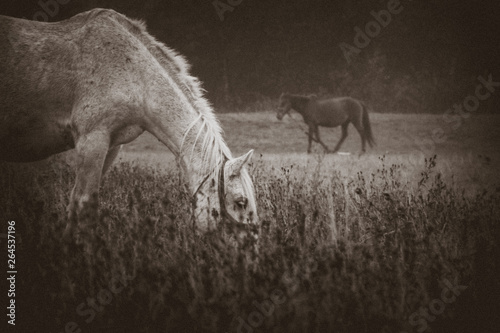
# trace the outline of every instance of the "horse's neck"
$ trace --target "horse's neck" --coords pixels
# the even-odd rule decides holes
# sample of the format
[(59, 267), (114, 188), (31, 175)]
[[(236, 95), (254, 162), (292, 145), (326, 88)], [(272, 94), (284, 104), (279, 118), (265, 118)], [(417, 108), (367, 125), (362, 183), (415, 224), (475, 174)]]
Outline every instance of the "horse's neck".
[(225, 156), (230, 157), (230, 152), (223, 140), (220, 134), (220, 130), (212, 115), (201, 114), (192, 109), (190, 110), (180, 110), (173, 115), (175, 110), (163, 108), (161, 110), (170, 110), (167, 112), (162, 112), (153, 119), (151, 126), (148, 130), (164, 144), (166, 145), (175, 156), (185, 175), (192, 192), (196, 191), (197, 187), (208, 174), (216, 171), (217, 167), (221, 164)]

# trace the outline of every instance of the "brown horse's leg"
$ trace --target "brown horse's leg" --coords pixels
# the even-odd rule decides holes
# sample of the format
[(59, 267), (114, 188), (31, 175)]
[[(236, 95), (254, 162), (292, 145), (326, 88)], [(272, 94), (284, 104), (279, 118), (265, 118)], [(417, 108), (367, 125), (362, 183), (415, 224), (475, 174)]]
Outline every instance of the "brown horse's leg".
[(349, 123), (348, 121), (341, 125), (341, 126), (342, 131), (341, 138), (335, 147), (333, 153), (336, 153), (340, 148), (340, 147), (345, 140), (347, 136), (348, 131), (347, 131)]
[(315, 135), (317, 142), (319, 142), (323, 147), (326, 151), (327, 152), (329, 152), (329, 150), (327, 146), (321, 141), (319, 131), (319, 126), (315, 126)]
[(366, 139), (366, 138), (363, 127), (361, 123), (361, 119), (359, 119), (359, 121), (353, 123), (354, 126), (358, 132), (360, 136), (361, 140), (362, 149), (362, 153), (365, 153), (366, 151), (365, 147)]
[(82, 136), (77, 140), (76, 147), (77, 152), (76, 173), (76, 179), (74, 187), (72, 191), (68, 211), (69, 220), (64, 233), (64, 238), (69, 239), (73, 234), (78, 223), (78, 220), (82, 218), (82, 212), (89, 213), (88, 217), (93, 218), (97, 212), (97, 198), (102, 171), (109, 147), (109, 134), (103, 131), (97, 131)]
[(309, 125), (308, 138), (308, 147), (307, 152), (308, 154), (311, 153), (311, 149), (312, 141), (313, 137), (314, 127), (313, 125)]

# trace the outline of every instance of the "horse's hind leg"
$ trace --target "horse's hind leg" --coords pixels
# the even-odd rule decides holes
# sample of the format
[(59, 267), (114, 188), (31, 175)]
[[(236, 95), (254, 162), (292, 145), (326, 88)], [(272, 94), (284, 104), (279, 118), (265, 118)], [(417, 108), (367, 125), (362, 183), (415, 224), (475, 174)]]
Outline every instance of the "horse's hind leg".
[(336, 153), (340, 148), (342, 144), (345, 140), (347, 136), (348, 132), (348, 128), (349, 122), (345, 122), (345, 123), (341, 125), (342, 132), (341, 137), (339, 141), (335, 147), (333, 151), (333, 153)]
[(308, 138), (308, 147), (307, 152), (308, 154), (311, 153), (312, 140), (313, 138), (314, 127), (313, 125), (309, 125)]
[(97, 131), (81, 136), (76, 143), (77, 156), (76, 167), (76, 180), (71, 195), (68, 211), (69, 220), (64, 233), (64, 237), (68, 239), (72, 236), (79, 221), (85, 216), (87, 218), (95, 218), (97, 211), (97, 198), (99, 186), (105, 160), (108, 153), (109, 143), (109, 134), (103, 131)]
[(329, 150), (326, 144), (324, 144), (320, 138), (319, 130), (319, 126), (316, 126), (314, 131), (317, 142), (321, 144), (326, 151), (327, 152), (329, 152)]
[(361, 120), (358, 121), (360, 122), (354, 122), (353, 124), (359, 134), (361, 139), (362, 153), (365, 153), (366, 151), (365, 147), (366, 145), (366, 138), (363, 127), (361, 123)]

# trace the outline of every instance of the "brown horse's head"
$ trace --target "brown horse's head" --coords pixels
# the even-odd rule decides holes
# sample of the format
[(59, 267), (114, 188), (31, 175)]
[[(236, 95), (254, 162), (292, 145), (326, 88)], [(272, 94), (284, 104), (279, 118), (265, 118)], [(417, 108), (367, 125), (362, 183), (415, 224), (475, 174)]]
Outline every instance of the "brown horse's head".
[(290, 99), (290, 95), (287, 93), (282, 93), (279, 100), (278, 110), (277, 114), (277, 118), (278, 120), (282, 120), (285, 115), (288, 114), (292, 107)]

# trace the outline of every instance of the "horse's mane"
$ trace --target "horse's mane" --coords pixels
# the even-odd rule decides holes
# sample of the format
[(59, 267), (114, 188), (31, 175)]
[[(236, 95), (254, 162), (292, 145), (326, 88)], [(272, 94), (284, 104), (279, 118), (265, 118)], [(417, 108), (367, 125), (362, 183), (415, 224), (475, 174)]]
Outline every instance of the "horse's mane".
[[(142, 42), (149, 51), (168, 73), (189, 101), (198, 115), (190, 124), (186, 124), (187, 128), (181, 142), (181, 156), (183, 153), (183, 146), (188, 135), (198, 122), (202, 122), (197, 133), (193, 134), (195, 138), (192, 144), (190, 160), (195, 150), (196, 143), (200, 140), (201, 144), (200, 150), (201, 154), (200, 169), (207, 167), (214, 176), (217, 174), (217, 167), (222, 164), (225, 158), (231, 159), (232, 155), (222, 136), (222, 130), (219, 122), (215, 116), (211, 106), (204, 96), (204, 91), (201, 87), (200, 81), (189, 73), (190, 65), (184, 57), (171, 48), (168, 47), (159, 41), (147, 32), (145, 23), (140, 20), (134, 20), (112, 10), (102, 9), (95, 9), (89, 12), (89, 16), (96, 17), (97, 15), (106, 14), (121, 25)], [(246, 171), (241, 174), (242, 186), (248, 197), (250, 203), (255, 204), (253, 184), (250, 175)], [(256, 211), (255, 206), (252, 210)]]
[[(202, 154), (201, 164), (211, 167), (213, 169), (222, 162), (225, 157), (232, 158), (231, 153), (222, 136), (222, 130), (219, 122), (216, 118), (211, 106), (204, 96), (204, 92), (198, 79), (189, 74), (190, 66), (184, 57), (171, 48), (158, 41), (157, 39), (148, 33), (144, 21), (131, 19), (112, 10), (106, 9), (96, 9), (88, 13), (94, 17), (101, 14), (106, 14), (121, 25), (142, 42), (149, 51), (167, 72), (184, 94), (199, 116), (191, 123), (186, 125), (186, 129), (181, 145), (181, 155), (187, 137), (198, 121), (202, 122), (198, 132), (194, 133), (195, 139), (192, 143), (191, 158), (198, 139), (202, 144), (200, 150)], [(204, 134), (202, 133), (205, 128)]]

